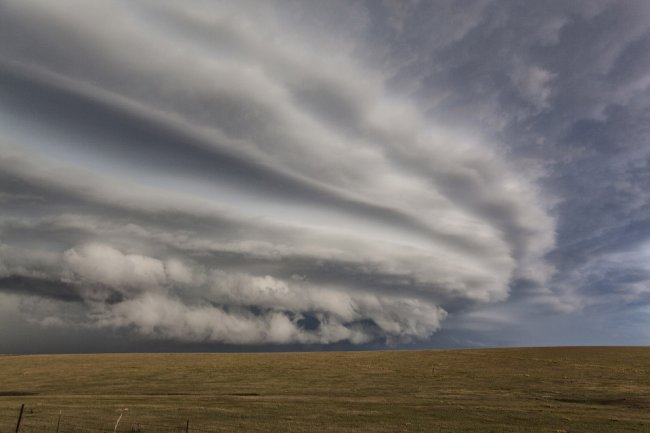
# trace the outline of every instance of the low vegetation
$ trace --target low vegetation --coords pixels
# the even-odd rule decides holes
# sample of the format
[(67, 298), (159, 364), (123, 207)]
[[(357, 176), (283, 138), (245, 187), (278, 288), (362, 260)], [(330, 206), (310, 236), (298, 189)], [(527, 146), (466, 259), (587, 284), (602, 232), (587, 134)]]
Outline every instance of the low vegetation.
[(650, 348), (536, 348), (514, 349), (258, 354), (139, 354), (23, 356), (0, 356), (0, 433), (13, 433), (21, 404), (26, 404), (20, 432), (113, 432), (118, 417), (123, 414), (116, 430), (122, 432), (231, 432), (556, 432), (650, 432)]

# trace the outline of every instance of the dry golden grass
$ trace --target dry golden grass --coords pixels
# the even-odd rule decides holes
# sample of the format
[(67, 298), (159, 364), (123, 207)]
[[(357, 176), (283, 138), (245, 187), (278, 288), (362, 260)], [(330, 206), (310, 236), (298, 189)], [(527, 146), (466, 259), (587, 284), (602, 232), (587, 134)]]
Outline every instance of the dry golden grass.
[(650, 432), (650, 348), (538, 348), (516, 349), (259, 354), (126, 354), (104, 355), (0, 356), (0, 433), (13, 433), (20, 403), (27, 404), (22, 432), (55, 432), (58, 413), (62, 411), (60, 433), (112, 431), (120, 409), (128, 408), (117, 430), (126, 431), (139, 427), (142, 433), (184, 431), (186, 419), (190, 419), (190, 431), (275, 432), (407, 432)]

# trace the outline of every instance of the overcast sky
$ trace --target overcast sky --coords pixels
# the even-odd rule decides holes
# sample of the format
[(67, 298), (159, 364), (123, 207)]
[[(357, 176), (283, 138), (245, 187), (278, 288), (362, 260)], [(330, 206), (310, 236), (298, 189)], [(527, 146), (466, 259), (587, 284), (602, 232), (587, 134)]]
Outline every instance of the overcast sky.
[(537, 2), (499, 0), (369, 1), (170, 1), (0, 0), (0, 352), (43, 352), (291, 349), (606, 344), (650, 344), (650, 2), (643, 0), (550, 0)]

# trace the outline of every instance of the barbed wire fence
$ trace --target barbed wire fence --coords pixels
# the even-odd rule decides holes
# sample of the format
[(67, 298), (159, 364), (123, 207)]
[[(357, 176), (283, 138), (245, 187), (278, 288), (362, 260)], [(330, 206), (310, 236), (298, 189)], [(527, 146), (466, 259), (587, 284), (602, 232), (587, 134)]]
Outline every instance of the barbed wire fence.
[(153, 418), (149, 416), (137, 416), (126, 408), (116, 411), (114, 416), (108, 413), (98, 414), (77, 414), (63, 410), (55, 411), (42, 411), (28, 405), (22, 405), (14, 410), (14, 414), (7, 410), (0, 411), (0, 433), (216, 433), (222, 431), (219, 426), (193, 423), (191, 417), (175, 418)]

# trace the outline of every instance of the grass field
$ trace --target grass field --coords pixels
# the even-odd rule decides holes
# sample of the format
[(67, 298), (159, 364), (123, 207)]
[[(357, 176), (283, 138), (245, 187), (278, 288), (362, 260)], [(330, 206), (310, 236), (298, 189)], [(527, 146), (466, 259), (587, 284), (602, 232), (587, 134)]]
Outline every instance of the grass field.
[(277, 432), (412, 432), (650, 432), (650, 348), (544, 348), (526, 349), (403, 351), (344, 353), (231, 354), (134, 354), (30, 356), (0, 356), (0, 433), (14, 433), (20, 403), (26, 404), (21, 432), (55, 432), (60, 412), (59, 433), (112, 431), (121, 410), (127, 407), (117, 431), (184, 432), (189, 418), (189, 431)]

